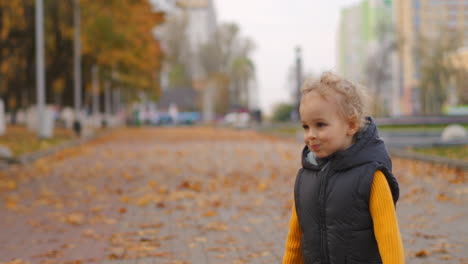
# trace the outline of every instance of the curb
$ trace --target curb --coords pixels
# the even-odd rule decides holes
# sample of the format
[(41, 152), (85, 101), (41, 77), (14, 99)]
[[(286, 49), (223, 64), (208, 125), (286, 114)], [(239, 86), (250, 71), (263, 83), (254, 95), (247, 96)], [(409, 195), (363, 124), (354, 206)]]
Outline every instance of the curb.
[(415, 160), (431, 163), (442, 164), (452, 168), (459, 169), (466, 171), (468, 170), (468, 162), (461, 160), (446, 158), (432, 155), (422, 154), (407, 151), (398, 149), (389, 149), (389, 152), (392, 157)]
[(18, 157), (5, 160), (0, 160), (0, 170), (6, 169), (11, 166), (16, 164), (23, 165), (31, 163), (40, 158), (54, 154), (65, 149), (80, 145), (97, 138), (104, 136), (108, 134), (113, 131), (105, 131), (100, 133), (92, 135), (82, 137), (75, 139), (67, 141), (61, 144), (47, 149), (29, 153), (24, 154)]

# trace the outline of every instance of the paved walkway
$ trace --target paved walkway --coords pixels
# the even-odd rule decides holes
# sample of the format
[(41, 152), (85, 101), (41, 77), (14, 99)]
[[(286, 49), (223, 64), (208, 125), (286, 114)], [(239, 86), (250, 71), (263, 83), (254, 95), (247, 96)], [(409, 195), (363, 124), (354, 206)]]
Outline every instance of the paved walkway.
[[(10, 168), (0, 172), (0, 218), (2, 222), (0, 229), (0, 263), (68, 263), (73, 264), (96, 263), (281, 263), (292, 200), (293, 181), (299, 164), (298, 156), (302, 147), (299, 143), (259, 135), (252, 132), (218, 131), (206, 128), (149, 129), (126, 129), (80, 146), (66, 150), (26, 166)], [(398, 210), (408, 263), (468, 263), (468, 254), (464, 250), (468, 245), (467, 206), (468, 185), (463, 172), (395, 159), (394, 166), (402, 188), (402, 198), (398, 205)]]

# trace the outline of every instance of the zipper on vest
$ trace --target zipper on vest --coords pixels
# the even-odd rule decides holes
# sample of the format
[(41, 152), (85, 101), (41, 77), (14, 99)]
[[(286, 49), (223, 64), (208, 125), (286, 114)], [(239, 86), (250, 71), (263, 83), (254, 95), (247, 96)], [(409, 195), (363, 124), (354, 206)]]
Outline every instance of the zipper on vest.
[(325, 213), (326, 204), (325, 206), (326, 201), (325, 201), (328, 174), (330, 174), (326, 170), (329, 165), (330, 161), (324, 165), (320, 172), (320, 189), (319, 193), (320, 215), (320, 219), (321, 219), (320, 223), (321, 245), (321, 258), (325, 264), (329, 263), (327, 244), (326, 225), (326, 211)]

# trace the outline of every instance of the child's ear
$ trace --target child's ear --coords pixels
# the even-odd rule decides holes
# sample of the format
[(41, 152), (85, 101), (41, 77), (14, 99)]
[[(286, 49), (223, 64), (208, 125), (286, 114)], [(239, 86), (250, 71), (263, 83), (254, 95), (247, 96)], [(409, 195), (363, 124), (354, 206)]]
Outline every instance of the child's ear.
[(348, 122), (348, 128), (347, 135), (349, 136), (353, 136), (358, 132), (359, 126), (359, 120), (354, 116), (350, 118)]

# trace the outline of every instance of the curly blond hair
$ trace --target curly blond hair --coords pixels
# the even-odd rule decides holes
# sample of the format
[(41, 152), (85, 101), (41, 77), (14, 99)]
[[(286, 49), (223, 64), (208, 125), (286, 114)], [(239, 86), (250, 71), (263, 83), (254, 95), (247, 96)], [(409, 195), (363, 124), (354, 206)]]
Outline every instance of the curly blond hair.
[(355, 119), (359, 121), (358, 124), (360, 129), (366, 122), (365, 119), (367, 107), (367, 99), (368, 95), (365, 87), (347, 80), (332, 72), (325, 72), (317, 79), (309, 79), (305, 81), (301, 89), (302, 97), (313, 90), (325, 98), (329, 96), (337, 96), (339, 109), (339, 112), (345, 119), (350, 120)]

